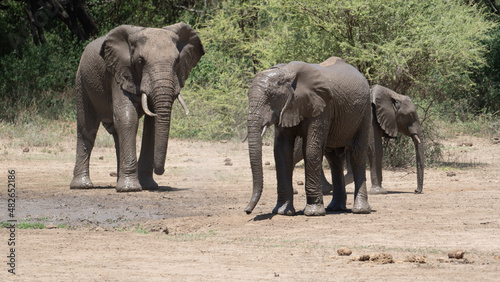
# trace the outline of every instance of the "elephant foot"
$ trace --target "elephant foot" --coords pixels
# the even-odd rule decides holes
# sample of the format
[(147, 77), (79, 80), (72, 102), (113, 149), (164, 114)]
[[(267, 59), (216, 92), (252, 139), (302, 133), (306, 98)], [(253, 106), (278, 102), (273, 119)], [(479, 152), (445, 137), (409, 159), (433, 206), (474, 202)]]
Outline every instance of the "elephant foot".
[(336, 201), (332, 199), (332, 200), (328, 206), (327, 206), (326, 210), (329, 211), (345, 211), (347, 210), (346, 203), (345, 201)]
[(70, 189), (91, 189), (94, 187), (93, 184), (90, 179), (89, 175), (85, 175), (81, 176), (75, 176), (72, 180), (70, 184)]
[(142, 187), (143, 190), (158, 190), (158, 185), (156, 181), (154, 180), (152, 176), (139, 176), (139, 182)]
[(369, 191), (368, 189), (368, 194), (386, 194), (388, 193), (386, 189), (381, 186), (373, 186)]
[(142, 187), (137, 179), (138, 178), (129, 177), (123, 176), (125, 177), (119, 177), (116, 187), (116, 191), (119, 192), (133, 192), (142, 191)]
[(295, 210), (293, 205), (290, 200), (285, 202), (278, 202), (272, 212), (273, 214), (286, 215), (291, 216), (295, 215)]
[(326, 211), (323, 204), (306, 204), (305, 208), (304, 209), (304, 215), (309, 216), (322, 216), (326, 215)]
[(357, 197), (354, 202), (352, 210), (352, 213), (357, 214), (367, 214), (371, 213), (371, 208), (369, 204), (368, 203), (367, 199), (361, 199), (361, 197)]

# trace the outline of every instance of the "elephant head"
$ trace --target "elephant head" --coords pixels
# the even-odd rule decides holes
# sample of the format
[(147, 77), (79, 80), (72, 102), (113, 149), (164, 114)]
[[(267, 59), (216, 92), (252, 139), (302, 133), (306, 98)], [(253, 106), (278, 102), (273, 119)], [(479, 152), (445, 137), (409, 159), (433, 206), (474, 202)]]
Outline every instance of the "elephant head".
[(263, 186), (262, 151), (262, 138), (268, 126), (275, 125), (283, 127), (293, 127), (297, 125), (304, 119), (318, 116), (324, 109), (331, 98), (330, 90), (318, 66), (299, 62), (286, 63), (261, 72), (256, 75), (249, 89), (248, 95), (249, 99), (249, 108), (247, 125), (249, 153), (253, 179), (253, 188), (252, 197), (248, 205), (245, 209), (246, 213), (250, 214), (261, 197)]
[(204, 54), (204, 49), (198, 36), (190, 26), (184, 23), (178, 23), (164, 28), (147, 28), (125, 25), (116, 28), (109, 32), (102, 45), (99, 55), (104, 59), (108, 75), (112, 76), (121, 89), (128, 93), (129, 97), (142, 105), (143, 112), (154, 119), (154, 170), (156, 174), (163, 174), (168, 141), (172, 104), (178, 98), (182, 105), (187, 109), (180, 96), (180, 92), (191, 70)]
[(422, 131), (416, 108), (411, 99), (407, 96), (401, 95), (389, 89), (379, 85), (376, 85), (371, 88), (372, 102), (377, 122), (385, 135), (390, 138), (395, 138), (399, 132), (412, 138), (415, 146), (417, 167), (417, 188), (416, 193), (421, 193), (423, 186), (424, 154), (424, 147)]

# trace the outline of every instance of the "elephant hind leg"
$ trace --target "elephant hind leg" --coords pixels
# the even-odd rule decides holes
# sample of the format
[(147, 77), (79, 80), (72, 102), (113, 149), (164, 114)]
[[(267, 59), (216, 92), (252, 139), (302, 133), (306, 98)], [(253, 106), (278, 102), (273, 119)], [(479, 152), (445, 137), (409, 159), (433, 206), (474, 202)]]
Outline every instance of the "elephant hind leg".
[(94, 112), (89, 102), (83, 107), (78, 106), (77, 133), (77, 137), (76, 160), (73, 174), (73, 178), (70, 184), (70, 189), (88, 189), (93, 188), (93, 184), (90, 179), (89, 170), (89, 165), (90, 157), (95, 141), (100, 122), (96, 118)]
[(353, 173), (354, 180), (355, 186), (354, 197), (354, 201), (352, 211), (353, 213), (362, 214), (367, 214), (371, 212), (371, 208), (368, 202), (368, 195), (366, 185), (366, 155), (359, 151), (350, 151), (350, 160)]
[(325, 208), (329, 211), (343, 211), (347, 210), (346, 205), (346, 197), (345, 182), (343, 173), (344, 163), (343, 165), (344, 159), (343, 149), (329, 149), (325, 151), (325, 156), (330, 164), (332, 177), (333, 187), (333, 196), (330, 204)]

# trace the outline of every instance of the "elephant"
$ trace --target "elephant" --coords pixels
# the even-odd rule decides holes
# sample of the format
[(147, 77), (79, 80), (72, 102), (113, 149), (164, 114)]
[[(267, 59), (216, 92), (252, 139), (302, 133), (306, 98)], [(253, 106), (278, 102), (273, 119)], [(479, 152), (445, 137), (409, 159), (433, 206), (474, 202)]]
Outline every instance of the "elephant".
[[(424, 170), (424, 151), (423, 134), (416, 107), (408, 96), (401, 95), (381, 85), (374, 85), (371, 89), (372, 115), (372, 123), (370, 128), (369, 137), (368, 157), (370, 165), (370, 171), (372, 187), (368, 192), (370, 194), (386, 194), (387, 190), (382, 187), (382, 162), (383, 154), (382, 137), (389, 138), (395, 138), (399, 132), (412, 138), (415, 147), (417, 170), (417, 189), (413, 192), (418, 193), (422, 193), (423, 188)], [(294, 165), (304, 158), (301, 148), (302, 140), (297, 137), (294, 155)], [(321, 178), (322, 190), (324, 194), (329, 193), (332, 189), (330, 185), (323, 174)], [(346, 184), (352, 183), (352, 170), (348, 164), (346, 178)]]
[[(76, 77), (77, 136), (76, 160), (70, 189), (88, 189), (93, 187), (89, 174), (89, 161), (100, 122), (114, 138), (117, 160), (117, 177), (116, 192), (129, 192), (159, 188), (152, 174), (163, 175), (170, 127), (172, 105), (177, 98), (188, 114), (187, 107), (179, 94), (191, 70), (204, 54), (204, 48), (195, 31), (187, 24), (182, 22), (162, 28), (152, 28), (124, 25), (112, 29), (108, 34), (89, 43), (82, 54)], [(136, 138), (139, 120), (145, 114), (141, 150), (138, 162), (136, 154)]]
[[(353, 213), (370, 213), (371, 209), (368, 200), (365, 171), (370, 115), (370, 89), (367, 81), (361, 73), (338, 57), (333, 57), (320, 64), (312, 64), (296, 61), (275, 66), (257, 74), (248, 90), (249, 106), (247, 125), (249, 154), (253, 184), (252, 198), (245, 209), (246, 214), (251, 213), (261, 197), (263, 185), (262, 150), (262, 138), (268, 126), (275, 125), (274, 155), (276, 166), (277, 190), (277, 204), (271, 213), (283, 215), (294, 215), (292, 178), (293, 170), (293, 158), (295, 137), (299, 136), (304, 139), (303, 147), (305, 160), (306, 180), (305, 186), (307, 202), (303, 212), (307, 216), (316, 216), (325, 215), (327, 211), (346, 211), (346, 196), (343, 171), (344, 153), (349, 152), (353, 169), (355, 186)], [(334, 190), (332, 200), (325, 210), (320, 179), (322, 171), (323, 151), (331, 166)]]

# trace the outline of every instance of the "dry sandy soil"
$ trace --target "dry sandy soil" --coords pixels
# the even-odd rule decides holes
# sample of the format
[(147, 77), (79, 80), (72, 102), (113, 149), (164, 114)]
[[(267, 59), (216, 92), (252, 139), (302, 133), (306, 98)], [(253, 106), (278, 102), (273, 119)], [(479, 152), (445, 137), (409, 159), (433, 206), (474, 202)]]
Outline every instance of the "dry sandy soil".
[[(70, 190), (74, 157), (74, 142), (71, 135), (54, 148), (33, 147), (27, 152), (10, 140), (0, 139), (0, 169), (1, 221), (7, 220), (7, 171), (15, 168), (17, 193), (15, 215), (18, 222), (43, 223), (47, 229), (16, 229), (16, 276), (9, 274), (7, 264), (9, 229), (0, 229), (0, 280), (63, 280), (136, 280), (143, 279), (177, 281), (391, 281), (399, 280), (430, 281), (498, 281), (500, 273), (500, 145), (489, 140), (463, 136), (442, 142), (446, 145), (443, 166), (426, 170), (423, 194), (413, 194), (416, 184), (415, 169), (384, 170), (384, 185), (390, 194), (369, 196), (372, 214), (330, 213), (322, 217), (307, 217), (301, 214), (292, 217), (271, 215), (276, 199), (274, 162), (271, 144), (264, 145), (265, 183), (263, 196), (253, 213), (248, 215), (243, 211), (251, 195), (251, 174), (246, 143), (170, 140), (165, 175), (155, 177), (161, 187), (157, 192), (116, 193), (114, 187), (116, 179), (109, 174), (116, 169), (114, 148), (96, 147), (91, 158), (91, 177), (97, 188), (90, 190)], [(304, 180), (304, 170), (299, 165), (294, 174), (294, 186), (299, 192), (295, 197), (295, 206), (298, 211), (305, 206), (304, 186), (297, 183)], [(456, 249), (464, 251), (464, 258), (448, 258), (448, 252)], [(340, 256), (336, 251), (345, 246), (353, 252), (350, 256)], [(353, 186), (348, 185), (348, 206), (353, 204)], [(325, 195), (325, 202), (329, 203), (331, 196)]]

